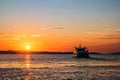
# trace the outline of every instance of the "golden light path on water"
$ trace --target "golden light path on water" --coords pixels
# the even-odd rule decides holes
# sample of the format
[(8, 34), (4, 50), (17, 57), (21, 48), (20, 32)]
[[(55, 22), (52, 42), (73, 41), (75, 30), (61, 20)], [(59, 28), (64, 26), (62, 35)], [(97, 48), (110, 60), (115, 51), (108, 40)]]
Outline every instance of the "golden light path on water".
[(30, 68), (30, 54), (26, 54), (26, 68)]
[(27, 51), (26, 55), (25, 56), (26, 64), (26, 68), (30, 68), (30, 52), (31, 54), (30, 50), (31, 46), (30, 45), (26, 45), (25, 47)]

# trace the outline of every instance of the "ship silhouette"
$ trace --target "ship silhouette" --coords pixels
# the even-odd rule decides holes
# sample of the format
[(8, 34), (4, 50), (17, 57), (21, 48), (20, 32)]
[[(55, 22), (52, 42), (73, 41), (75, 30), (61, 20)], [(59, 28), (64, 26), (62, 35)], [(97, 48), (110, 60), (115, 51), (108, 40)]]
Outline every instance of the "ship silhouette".
[(74, 57), (83, 58), (88, 58), (89, 57), (89, 53), (87, 48), (85, 47), (81, 47), (81, 44), (79, 44), (79, 47), (75, 47), (74, 50), (73, 55)]

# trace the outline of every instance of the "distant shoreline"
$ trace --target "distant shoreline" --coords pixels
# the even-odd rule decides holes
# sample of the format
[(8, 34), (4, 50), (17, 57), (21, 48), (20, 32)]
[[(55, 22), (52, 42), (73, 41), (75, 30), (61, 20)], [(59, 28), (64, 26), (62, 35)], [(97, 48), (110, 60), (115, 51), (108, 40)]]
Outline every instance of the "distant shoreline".
[[(72, 54), (74, 52), (56, 52), (42, 51), (13, 51), (9, 50), (11, 51), (0, 51), (0, 54)], [(101, 53), (93, 52), (89, 52), (89, 54), (105, 54), (105, 53)], [(107, 53), (108, 54), (115, 55), (116, 54), (120, 54), (120, 52), (116, 52), (114, 53)]]
[(54, 52), (42, 51), (0, 51), (0, 54), (72, 54), (74, 52)]

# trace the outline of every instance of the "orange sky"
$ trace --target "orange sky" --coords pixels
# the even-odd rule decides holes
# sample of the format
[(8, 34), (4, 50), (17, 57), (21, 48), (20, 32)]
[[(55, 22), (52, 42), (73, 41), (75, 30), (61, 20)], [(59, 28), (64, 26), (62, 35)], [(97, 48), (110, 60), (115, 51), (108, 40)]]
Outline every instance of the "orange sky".
[(30, 44), (32, 52), (33, 51), (62, 51), (60, 52), (68, 51), (72, 51), (74, 50), (72, 49), (80, 43), (84, 46), (89, 47), (87, 48), (91, 51), (107, 53), (112, 52), (120, 52), (120, 22), (119, 24), (120, 18), (120, 2), (118, 1), (113, 1), (105, 0), (107, 1), (102, 0), (94, 2), (89, 0), (86, 1), (82, 0), (76, 0), (78, 1), (70, 0), (61, 0), (57, 1), (53, 0), (49, 1), (50, 0), (40, 1), (33, 1), (31, 0), (27, 1), (21, 0), (19, 1), (15, 0), (11, 1), (7, 0), (6, 1), (2, 0), (0, 2), (0, 32), (0, 50), (26, 50), (25, 46)]
[[(100, 39), (100, 36), (104, 36), (102, 35), (104, 34), (97, 36), (97, 34), (93, 34), (89, 33), (91, 34), (85, 33), (88, 35), (79, 37), (76, 36), (72, 37), (67, 35), (61, 36), (59, 34), (59, 36), (55, 34), (46, 35), (34, 34), (16, 34), (18, 35), (10, 34), (1, 34), (0, 39), (1, 44), (0, 49), (3, 50), (26, 50), (25, 46), (27, 45), (31, 46), (31, 50), (34, 51), (59, 51), (64, 52), (69, 51), (73, 51), (73, 48), (79, 44), (80, 42), (82, 45), (83, 46), (87, 46), (90, 51), (105, 52), (105, 53), (108, 52), (112, 52), (110, 51), (112, 50), (118, 52), (119, 52), (119, 48), (120, 44), (119, 46), (120, 43), (118, 39), (114, 40), (108, 39), (109, 40), (104, 39)], [(113, 44), (113, 48), (112, 46)], [(102, 47), (103, 45), (103, 49)], [(110, 48), (111, 50), (109, 50)], [(114, 45), (115, 44), (117, 45)], [(108, 46), (109, 45), (111, 46)]]

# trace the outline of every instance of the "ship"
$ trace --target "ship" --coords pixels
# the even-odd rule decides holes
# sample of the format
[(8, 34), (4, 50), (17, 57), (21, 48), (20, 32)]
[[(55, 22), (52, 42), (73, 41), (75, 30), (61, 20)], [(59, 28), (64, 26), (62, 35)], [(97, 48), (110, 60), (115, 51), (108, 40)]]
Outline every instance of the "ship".
[(73, 56), (79, 58), (89, 58), (89, 53), (87, 48), (85, 47), (81, 47), (81, 43), (79, 46), (80, 47), (75, 47), (74, 49)]

